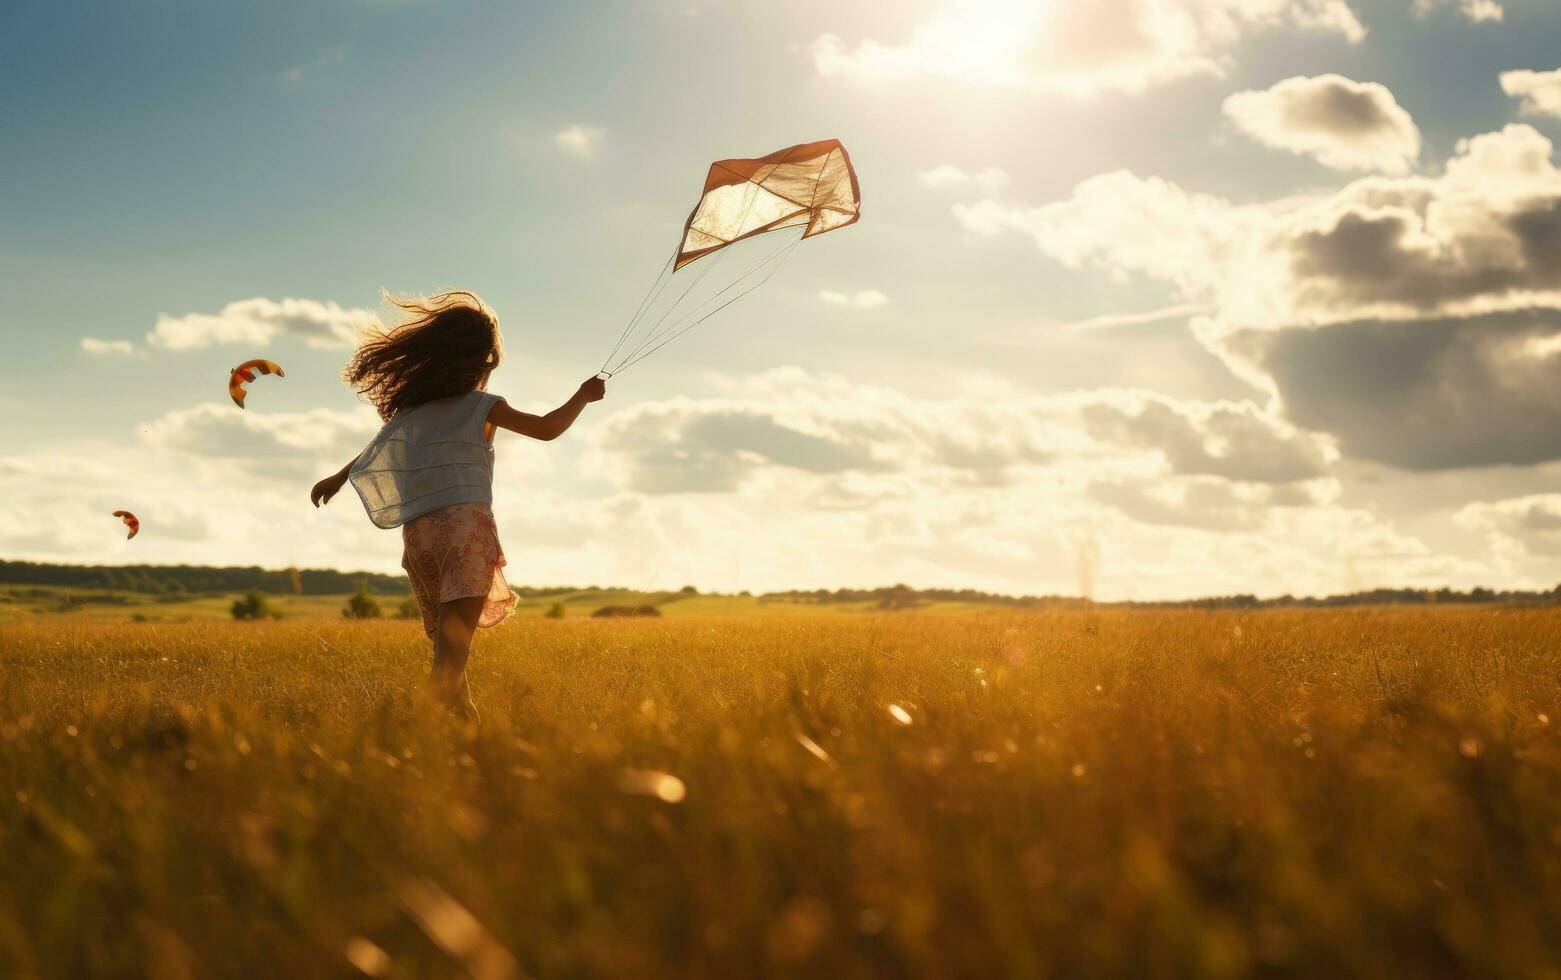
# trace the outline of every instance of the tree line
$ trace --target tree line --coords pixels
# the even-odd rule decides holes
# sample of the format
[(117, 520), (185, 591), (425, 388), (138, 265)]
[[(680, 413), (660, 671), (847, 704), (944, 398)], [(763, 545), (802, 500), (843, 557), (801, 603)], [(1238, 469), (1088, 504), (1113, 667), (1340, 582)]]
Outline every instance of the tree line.
[[(264, 569), (257, 566), (138, 565), (118, 566), (73, 565), (0, 560), (0, 585), (46, 586), (103, 589), (152, 594), (187, 594), (237, 593), (327, 595), (351, 594), (405, 596), (410, 592), (404, 576), (322, 569)], [(1367, 605), (1504, 604), (1527, 605), (1561, 604), (1561, 587), (1549, 590), (1439, 589), (1382, 588), (1324, 597), (1233, 595), (1184, 600), (1096, 603), (1092, 605), (1134, 608), (1297, 608)], [(959, 602), (1025, 607), (1085, 607), (1093, 604), (1076, 596), (1015, 596), (970, 589), (914, 588), (899, 584), (871, 589), (823, 589), (778, 591), (759, 595), (760, 602), (822, 605), (872, 603), (885, 610), (908, 609), (935, 602)], [(514, 587), (514, 591), (525, 599), (620, 590), (590, 584), (586, 586)], [(667, 597), (698, 595), (696, 588), (687, 586)]]
[(1067, 596), (1013, 596), (968, 589), (915, 589), (902, 584), (872, 589), (799, 590), (765, 593), (759, 601), (818, 605), (873, 603), (884, 609), (912, 608), (934, 602), (965, 602), (1026, 607), (1079, 608), (1091, 606), (1124, 608), (1319, 608), (1362, 605), (1496, 604), (1530, 605), (1561, 604), (1561, 585), (1549, 590), (1495, 590), (1478, 586), (1467, 591), (1449, 589), (1376, 588), (1347, 594), (1313, 597), (1286, 595), (1263, 598), (1250, 593), (1182, 600), (1098, 602)]
[(336, 595), (356, 592), (361, 582), (368, 592), (381, 595), (401, 595), (409, 592), (405, 576), (358, 572), (345, 572), (329, 569), (269, 570), (256, 566), (134, 565), (124, 566), (69, 565), (0, 560), (0, 584), (106, 589), (151, 594), (197, 594), (247, 592), (270, 594)]

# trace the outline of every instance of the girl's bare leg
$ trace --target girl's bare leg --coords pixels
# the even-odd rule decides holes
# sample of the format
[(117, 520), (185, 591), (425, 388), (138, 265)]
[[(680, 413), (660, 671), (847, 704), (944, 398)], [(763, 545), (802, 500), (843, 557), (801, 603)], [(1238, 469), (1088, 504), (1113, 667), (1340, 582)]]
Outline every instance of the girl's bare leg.
[(471, 645), (485, 601), (485, 597), (477, 596), (442, 602), (438, 611), (438, 628), (434, 638), (435, 653), (430, 681), (430, 692), (434, 698), (464, 715), (476, 713), (470, 698), (465, 671)]

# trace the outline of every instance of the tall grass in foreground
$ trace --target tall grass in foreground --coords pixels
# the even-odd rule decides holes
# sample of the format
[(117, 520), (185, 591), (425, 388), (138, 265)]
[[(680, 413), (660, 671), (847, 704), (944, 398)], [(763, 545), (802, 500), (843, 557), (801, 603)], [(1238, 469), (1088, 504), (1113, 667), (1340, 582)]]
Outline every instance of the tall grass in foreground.
[(481, 637), (471, 673), (484, 722), (476, 729), (418, 719), (407, 698), (426, 672), (427, 650), (416, 625), (390, 622), (90, 626), (47, 617), (0, 627), (0, 974), (11, 976), (753, 977), (930, 977), (1561, 974), (1561, 611), (1442, 611), (871, 614), (591, 622), (526, 620)]

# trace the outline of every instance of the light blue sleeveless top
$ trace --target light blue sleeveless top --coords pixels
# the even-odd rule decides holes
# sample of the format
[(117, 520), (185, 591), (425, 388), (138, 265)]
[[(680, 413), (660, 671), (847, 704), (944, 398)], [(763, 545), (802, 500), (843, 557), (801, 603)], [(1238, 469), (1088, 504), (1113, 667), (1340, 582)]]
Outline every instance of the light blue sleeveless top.
[(464, 395), (432, 401), (400, 412), (388, 422), (350, 468), (349, 479), (362, 500), (372, 523), (388, 530), (445, 506), (468, 503), (492, 503), (493, 448), (485, 436), (485, 423), (491, 408), (502, 398), (482, 391), (473, 391)]

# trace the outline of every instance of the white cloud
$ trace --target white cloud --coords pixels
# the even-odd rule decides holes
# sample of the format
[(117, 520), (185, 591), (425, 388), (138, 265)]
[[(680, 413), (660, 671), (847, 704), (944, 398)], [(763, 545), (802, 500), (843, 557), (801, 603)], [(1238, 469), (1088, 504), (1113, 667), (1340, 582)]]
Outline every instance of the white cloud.
[[(400, 555), (399, 536), (374, 529), (349, 487), (330, 507), (315, 511), (307, 502), (311, 484), (351, 458), (379, 426), (369, 409), (259, 415), (227, 405), (205, 404), (172, 411), (150, 422), (108, 421), (109, 441), (64, 441), (34, 453), (0, 458), (0, 554), (36, 560), (115, 564), (168, 563), (356, 568), (396, 572)], [(122, 525), (109, 513), (126, 508), (139, 516), (143, 530), (127, 542)]]
[(1317, 327), (1237, 332), (1220, 343), (1225, 350), (1265, 373), (1284, 403), (1285, 415), (1299, 425), (1333, 433), (1349, 454), (1416, 471), (1495, 466), (1529, 466), (1557, 459), (1561, 434), (1561, 394), (1554, 383), (1561, 330), (1561, 308), (1550, 306), (1479, 316), (1392, 320), (1373, 318)]
[(1552, 142), (1526, 124), (1463, 141), (1441, 177), (1363, 178), (1332, 192), (1240, 205), (1213, 196), (1190, 193), (1164, 180), (1117, 171), (1084, 180), (1067, 199), (1032, 208), (989, 200), (952, 208), (965, 230), (983, 236), (1015, 230), (1031, 237), (1043, 252), (1070, 267), (1096, 266), (1122, 273), (1137, 272), (1172, 283), (1189, 300), (1212, 301), (1220, 311), (1216, 321), (1230, 330), (1330, 323), (1376, 316), (1403, 319), (1427, 314), (1462, 315), (1525, 308), (1542, 299), (1561, 299), (1561, 277), (1551, 229), (1561, 217), (1561, 173), (1551, 161)]
[(1250, 483), (1279, 484), (1319, 479), (1326, 476), (1335, 453), (1325, 440), (1298, 429), (1249, 402), (1188, 402), (1145, 393), (1099, 391), (1073, 396), (1089, 434), (1112, 452), (1139, 450), (1157, 453), (1175, 474), (1207, 476)]
[(1518, 70), (1505, 72), (1500, 75), (1500, 84), (1507, 95), (1519, 99), (1521, 111), (1528, 114), (1561, 117), (1561, 69), (1549, 71)]
[(691, 556), (728, 555), (733, 582), (756, 563), (781, 580), (849, 584), (897, 579), (965, 584), (1024, 582), (1006, 589), (1037, 593), (1074, 591), (1077, 543), (1084, 536), (1101, 542), (1098, 594), (1103, 598), (1283, 590), (1336, 591), (1347, 587), (1346, 556), (1371, 580), (1400, 584), (1475, 583), (1489, 572), (1487, 566), (1443, 555), (1368, 512), (1341, 506), (1328, 444), (1249, 404), (1178, 401), (1142, 392), (1102, 391), (994, 402), (987, 399), (920, 400), (893, 389), (786, 369), (729, 383), (730, 397), (652, 401), (612, 414), (596, 428), (589, 465), (618, 486), (630, 527), (658, 527), (639, 541), (648, 562), (689, 562)]
[[(1472, 23), (1497, 23), (1504, 21), (1505, 11), (1503, 5), (1497, 0), (1456, 0), (1459, 12)], [(1412, 9), (1419, 15), (1424, 16), (1441, 7), (1451, 6), (1451, 0), (1414, 0)]]
[(1539, 494), (1490, 502), (1480, 501), (1468, 504), (1456, 514), (1455, 519), (1459, 525), (1485, 534), (1491, 547), (1510, 556), (1515, 554), (1548, 558), (1561, 558), (1561, 494)]
[(1500, 22), (1504, 20), (1505, 11), (1503, 5), (1495, 0), (1461, 0), (1460, 9), (1470, 20), (1477, 22)]
[(1126, 314), (1106, 314), (1057, 325), (1055, 329), (1070, 332), (1082, 332), (1114, 329), (1126, 326), (1144, 326), (1178, 319), (1183, 320), (1211, 312), (1211, 307), (1197, 303), (1182, 303), (1152, 310)]
[(1044, 252), (1071, 268), (1098, 263), (1126, 271), (1139, 271), (1176, 283), (1190, 298), (1209, 293), (1219, 284), (1219, 269), (1257, 246), (1266, 219), (1213, 196), (1189, 193), (1159, 178), (1141, 178), (1124, 170), (1091, 177), (1074, 188), (1070, 199), (1037, 207), (1016, 206), (989, 199), (970, 205), (954, 205), (953, 214), (967, 232), (985, 237), (1013, 230), (1032, 236)]
[(554, 134), (555, 145), (563, 152), (584, 159), (591, 159), (596, 156), (605, 137), (605, 130), (598, 127), (581, 124), (575, 124)]
[[(0, 494), (7, 502), (0, 514), (0, 549), (8, 555), (38, 560), (117, 564), (134, 563), (260, 564), (270, 567), (300, 566), (385, 568), (395, 563), (376, 559), (371, 526), (363, 516), (338, 507), (329, 513), (313, 511), (307, 504), (308, 475), (291, 483), (255, 480), (250, 472), (182, 455), (152, 452), (139, 445), (73, 443), (53, 447), (46, 453), (0, 459)], [(123, 526), (110, 512), (126, 508), (139, 516), (143, 527), (135, 540), (126, 540)], [(389, 556), (388, 540), (378, 545)]]
[(1218, 533), (1262, 530), (1271, 524), (1278, 509), (1329, 505), (1338, 495), (1337, 483), (1326, 479), (1294, 486), (1244, 483), (1207, 476), (1176, 476), (1149, 479), (1135, 478), (1102, 480), (1091, 485), (1088, 492), (1095, 498), (1114, 507), (1133, 520), (1146, 524), (1198, 528)]
[(192, 313), (177, 317), (159, 313), (153, 329), (145, 338), (150, 346), (173, 350), (183, 350), (230, 344), (266, 347), (278, 336), (293, 337), (316, 349), (340, 349), (354, 346), (364, 331), (379, 326), (378, 317), (370, 310), (359, 308), (344, 308), (333, 302), (288, 298), (277, 301), (257, 297), (228, 303), (216, 314)]
[(1223, 76), (1232, 64), (1231, 51), (1244, 35), (1264, 29), (1285, 26), (1337, 33), (1353, 43), (1363, 39), (1365, 30), (1346, 0), (1094, 0), (1088, 3), (1037, 3), (1032, 0), (965, 0), (927, 18), (903, 43), (864, 39), (853, 46), (837, 34), (823, 34), (809, 46), (816, 69), (823, 75), (887, 81), (940, 78), (1023, 91), (1089, 94), (1104, 91), (1137, 92), (1156, 84), (1193, 75)]
[(1313, 157), (1323, 164), (1337, 169), (1379, 171), (1391, 174), (1407, 174), (1421, 151), (1421, 134), (1412, 119), (1386, 87), (1376, 83), (1361, 83), (1336, 75), (1287, 78), (1266, 90), (1237, 92), (1224, 101), (1223, 113), (1240, 129), (1267, 146)]
[(1561, 457), (1561, 396), (1553, 383), (1553, 360), (1561, 344), (1561, 171), (1553, 165), (1551, 142), (1529, 126), (1515, 125), (1462, 142), (1440, 177), (1365, 177), (1335, 191), (1242, 205), (1123, 171), (1081, 182), (1067, 199), (1033, 208), (987, 200), (953, 210), (965, 230), (985, 236), (1014, 230), (1030, 236), (1044, 253), (1070, 267), (1100, 267), (1116, 275), (1139, 273), (1172, 284), (1185, 300), (1213, 305), (1215, 313), (1194, 323), (1200, 339), (1247, 379), (1266, 388), (1295, 423), (1337, 434), (1346, 453), (1414, 469), (1534, 462)]
[(924, 186), (935, 189), (972, 187), (989, 194), (994, 193), (1008, 185), (1011, 181), (1006, 172), (996, 167), (989, 166), (973, 172), (968, 172), (949, 164), (943, 164), (928, 170), (918, 171), (916, 175), (919, 182)]
[(96, 355), (111, 355), (130, 356), (136, 354), (136, 348), (132, 342), (124, 340), (106, 340), (90, 337), (83, 337), (80, 341), (80, 347), (84, 352)]
[(875, 289), (864, 289), (851, 293), (829, 290), (821, 290), (818, 295), (821, 301), (830, 305), (867, 309), (880, 307), (889, 303), (889, 297), (884, 293)]
[(187, 409), (174, 410), (140, 428), (140, 442), (150, 450), (219, 465), (225, 472), (243, 472), (249, 477), (287, 479), (301, 479), (327, 465), (332, 471), (361, 450), (380, 428), (380, 421), (366, 405), (347, 412), (321, 408), (302, 413), (258, 413), (238, 410), (232, 405), (207, 402)]
[[(785, 369), (756, 376), (714, 379), (729, 396), (644, 402), (583, 423), (581, 437), (543, 445), (505, 438), (498, 447), (495, 511), (515, 584), (693, 583), (704, 589), (864, 586), (896, 581), (1030, 593), (1074, 593), (1079, 540), (1099, 542), (1096, 593), (1102, 599), (1252, 592), (1330, 593), (1351, 584), (1345, 561), (1368, 583), (1468, 585), (1491, 581), (1491, 566), (1439, 553), (1378, 516), (1341, 505), (1327, 443), (1248, 403), (1179, 401), (1141, 392), (1113, 391), (999, 401), (974, 397), (931, 400), (838, 377)], [(350, 490), (320, 511), (307, 506), (308, 486), (354, 454), (378, 424), (366, 409), (255, 415), (212, 403), (180, 409), (124, 431), (143, 433), (122, 443), (53, 445), (33, 456), (0, 457), (0, 551), (15, 557), (109, 563), (148, 561), (396, 569), (400, 536), (372, 528)], [(132, 509), (144, 520), (142, 535), (128, 543), (109, 510)]]
[(1325, 440), (1302, 431), (1248, 403), (1182, 401), (1144, 392), (1107, 390), (991, 402), (985, 399), (914, 400), (895, 390), (790, 370), (746, 380), (741, 397), (697, 400), (682, 398), (646, 403), (612, 414), (598, 429), (599, 446), (615, 461), (611, 476), (628, 489), (646, 493), (731, 492), (778, 469), (819, 474), (856, 474), (875, 477), (915, 472), (934, 483), (1005, 485), (1025, 468), (1044, 467), (1068, 458), (1080, 473), (1204, 476), (1256, 484), (1281, 484), (1326, 478), (1334, 453)]

